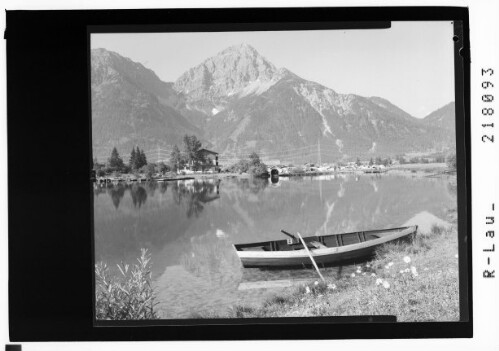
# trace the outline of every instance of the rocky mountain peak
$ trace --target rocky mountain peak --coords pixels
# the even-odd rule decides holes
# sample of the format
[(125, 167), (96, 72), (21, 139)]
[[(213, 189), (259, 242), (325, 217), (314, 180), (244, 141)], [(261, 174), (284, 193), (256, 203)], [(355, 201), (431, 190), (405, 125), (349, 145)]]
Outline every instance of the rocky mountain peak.
[[(278, 71), (276, 67), (261, 55), (250, 45), (244, 43), (232, 46), (225, 49), (214, 56), (207, 59), (197, 66), (190, 69), (181, 76), (174, 84), (174, 89), (178, 92), (183, 93), (187, 98), (187, 102), (194, 106), (199, 101), (212, 101), (214, 106), (209, 106), (209, 110), (214, 107), (219, 108), (223, 108), (228, 97), (237, 95), (250, 85), (254, 86), (262, 84), (267, 84), (272, 81)], [(208, 105), (203, 108), (196, 106), (196, 108), (201, 109), (208, 108)]]

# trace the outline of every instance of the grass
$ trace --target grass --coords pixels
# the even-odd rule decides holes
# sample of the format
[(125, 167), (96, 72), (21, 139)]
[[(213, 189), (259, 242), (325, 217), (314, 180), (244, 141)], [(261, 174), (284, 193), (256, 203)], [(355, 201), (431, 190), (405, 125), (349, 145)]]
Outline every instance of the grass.
[[(373, 260), (358, 266), (354, 274), (338, 280), (326, 276), (326, 284), (318, 281), (297, 287), (287, 292), (276, 295), (259, 306), (236, 306), (220, 317), (247, 318), (365, 315), (395, 315), (398, 321), (407, 322), (420, 321), (459, 321), (459, 292), (457, 248), (457, 232), (454, 226), (447, 229), (434, 225), (429, 233), (419, 233), (412, 241), (385, 245), (379, 250)], [(210, 314), (210, 319), (215, 316)]]
[(141, 256), (137, 259), (138, 263), (132, 266), (126, 264), (116, 265), (120, 273), (116, 274), (111, 274), (109, 268), (106, 263), (100, 262), (95, 265), (96, 289), (96, 320), (124, 320), (159, 319), (156, 309), (155, 294), (151, 281), (151, 277), (150, 262), (151, 256), (146, 249), (141, 249)]

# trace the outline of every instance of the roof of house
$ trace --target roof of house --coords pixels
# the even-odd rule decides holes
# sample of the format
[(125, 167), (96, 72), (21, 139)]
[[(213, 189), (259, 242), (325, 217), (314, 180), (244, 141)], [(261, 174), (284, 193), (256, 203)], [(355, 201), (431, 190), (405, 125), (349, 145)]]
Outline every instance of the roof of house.
[(210, 150), (205, 149), (201, 149), (197, 152), (210, 154), (214, 155), (218, 155), (218, 153)]

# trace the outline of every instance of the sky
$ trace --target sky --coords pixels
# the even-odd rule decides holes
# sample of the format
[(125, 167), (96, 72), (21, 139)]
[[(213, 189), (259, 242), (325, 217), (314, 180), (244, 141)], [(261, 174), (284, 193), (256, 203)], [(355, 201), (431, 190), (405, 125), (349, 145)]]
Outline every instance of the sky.
[(284, 67), (301, 77), (321, 84), (342, 94), (355, 94), (368, 97), (377, 96), (387, 99), (415, 117), (421, 118), (454, 100), (453, 24), (449, 21), (393, 22), (390, 29), (350, 30), (286, 31), (191, 33), (129, 33), (91, 34), (91, 48), (104, 48), (141, 63), (155, 72), (163, 81), (172, 82), (190, 68), (230, 46), (245, 43), (251, 45), (263, 56), (279, 68)]

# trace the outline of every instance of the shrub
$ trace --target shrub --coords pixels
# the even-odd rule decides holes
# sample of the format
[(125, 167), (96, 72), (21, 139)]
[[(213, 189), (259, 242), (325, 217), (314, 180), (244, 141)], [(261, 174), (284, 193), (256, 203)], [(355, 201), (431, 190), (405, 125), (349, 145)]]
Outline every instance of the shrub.
[(96, 319), (101, 320), (138, 320), (145, 319), (147, 320), (159, 318), (155, 309), (157, 304), (155, 301), (155, 294), (151, 282), (150, 262), (151, 256), (146, 249), (141, 249), (141, 256), (136, 264), (131, 267), (127, 264), (118, 265), (119, 273), (117, 276), (112, 276), (109, 272), (109, 267), (103, 262), (95, 264), (96, 290)]
[(450, 169), (456, 169), (457, 165), (456, 155), (454, 154), (448, 156), (446, 161), (447, 165)]
[(249, 171), (250, 174), (257, 177), (263, 176), (267, 175), (268, 177), (267, 167), (265, 164), (261, 163), (258, 164), (250, 166)]
[(439, 235), (443, 233), (445, 229), (443, 226), (438, 226), (440, 225), (433, 224), (431, 228), (431, 234), (434, 235)]
[(290, 170), (290, 174), (298, 174), (302, 175), (305, 174), (305, 170), (304, 169), (300, 167), (297, 167)]

